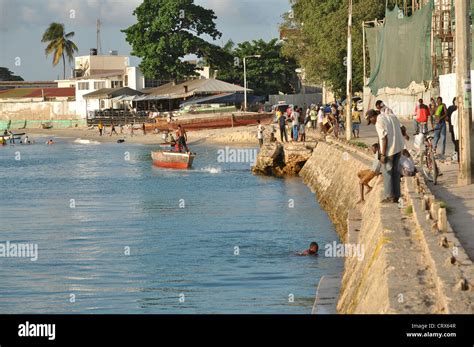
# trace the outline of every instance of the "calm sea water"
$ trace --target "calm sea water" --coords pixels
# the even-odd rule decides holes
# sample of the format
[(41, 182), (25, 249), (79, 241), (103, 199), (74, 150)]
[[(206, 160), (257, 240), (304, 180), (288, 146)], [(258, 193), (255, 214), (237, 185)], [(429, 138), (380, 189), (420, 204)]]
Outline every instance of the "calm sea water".
[(38, 261), (22, 258), (0, 258), (0, 313), (310, 313), (320, 276), (341, 273), (342, 259), (296, 256), (295, 252), (305, 249), (315, 239), (320, 245), (337, 240), (334, 228), (308, 188), (298, 179), (280, 179), (252, 176), (248, 163), (218, 163), (217, 146), (193, 146), (198, 154), (193, 171), (164, 170), (151, 167), (150, 146), (111, 143), (98, 145), (73, 143), (71, 139), (58, 139), (58, 144), (50, 146), (42, 144), (7, 146), (0, 149), (1, 227), (0, 242), (33, 243), (38, 245)]

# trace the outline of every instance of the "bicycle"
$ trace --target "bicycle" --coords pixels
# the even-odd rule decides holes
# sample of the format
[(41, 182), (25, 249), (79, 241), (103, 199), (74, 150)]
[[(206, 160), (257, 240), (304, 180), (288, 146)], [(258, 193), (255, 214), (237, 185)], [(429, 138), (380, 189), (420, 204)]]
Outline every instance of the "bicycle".
[(431, 131), (427, 131), (420, 133), (423, 137), (424, 148), (421, 154), (421, 165), (422, 171), (425, 177), (436, 185), (437, 183), (437, 179), (439, 175), (439, 171), (437, 163), (436, 164), (435, 153), (433, 143), (434, 136), (429, 134), (434, 132), (434, 130), (429, 130)]

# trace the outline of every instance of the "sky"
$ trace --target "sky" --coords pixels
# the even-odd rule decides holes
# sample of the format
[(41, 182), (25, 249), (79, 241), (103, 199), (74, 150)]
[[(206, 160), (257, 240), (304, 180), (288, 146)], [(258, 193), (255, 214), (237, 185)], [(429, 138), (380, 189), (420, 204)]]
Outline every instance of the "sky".
[[(78, 55), (88, 55), (90, 48), (96, 47), (96, 19), (101, 18), (101, 42), (103, 55), (111, 50), (117, 50), (120, 55), (129, 55), (131, 48), (125, 40), (125, 35), (119, 31), (135, 23), (136, 18), (132, 15), (133, 11), (142, 1), (138, 0), (0, 0), (0, 67), (6, 67), (26, 80), (51, 80), (62, 78), (62, 62), (53, 68), (52, 57), (46, 58), (44, 51), (45, 44), (41, 42), (42, 34), (52, 21), (64, 23), (67, 32), (74, 31), (75, 35), (73, 39), (79, 49)], [(278, 37), (278, 25), (282, 20), (281, 15), (290, 9), (289, 0), (195, 0), (196, 4), (214, 10), (217, 17), (217, 29), (224, 35), (214, 43), (222, 45), (230, 38), (236, 43), (257, 39), (269, 40)], [(139, 62), (138, 58), (131, 57), (130, 64), (135, 67)], [(70, 75), (71, 67), (66, 65), (66, 75)]]

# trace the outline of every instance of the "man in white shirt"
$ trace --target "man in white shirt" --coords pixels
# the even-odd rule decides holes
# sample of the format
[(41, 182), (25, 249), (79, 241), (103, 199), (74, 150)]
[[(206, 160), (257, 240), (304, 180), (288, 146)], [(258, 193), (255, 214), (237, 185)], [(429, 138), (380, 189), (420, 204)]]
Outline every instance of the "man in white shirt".
[(394, 202), (398, 202), (401, 195), (400, 182), (401, 174), (399, 164), (401, 153), (404, 148), (404, 137), (408, 139), (405, 127), (401, 126), (400, 122), (390, 109), (385, 106), (380, 99), (376, 104), (377, 111), (373, 110), (369, 110), (365, 116), (369, 124), (374, 124), (379, 138), (380, 148), (380, 161), (382, 165), (382, 171), (384, 179), (384, 198), (381, 203)]
[(298, 141), (299, 135), (299, 120), (300, 114), (298, 111), (298, 110), (297, 106), (294, 106), (294, 110), (291, 115), (292, 124), (293, 134), (293, 139), (294, 141)]
[(259, 142), (259, 146), (262, 147), (263, 143), (264, 135), (264, 127), (259, 123), (261, 123), (260, 120), (257, 120), (258, 125), (257, 128), (257, 137)]
[(455, 156), (459, 164), (460, 159), (459, 150), (459, 126), (458, 109), (454, 110), (456, 111), (453, 111), (450, 117), (450, 122), (453, 128), (454, 138), (454, 143), (456, 155)]

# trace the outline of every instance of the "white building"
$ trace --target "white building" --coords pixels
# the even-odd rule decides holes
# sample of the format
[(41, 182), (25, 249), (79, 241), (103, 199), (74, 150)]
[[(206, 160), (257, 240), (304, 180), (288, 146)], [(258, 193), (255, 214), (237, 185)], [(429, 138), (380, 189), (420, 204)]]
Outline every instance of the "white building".
[(98, 55), (94, 54), (83, 56), (75, 57), (75, 68), (73, 74), (73, 78), (66, 80), (57, 80), (58, 87), (74, 87), (76, 90), (76, 114), (82, 118), (86, 118), (87, 114), (87, 110), (93, 110), (105, 107), (106, 105), (100, 105), (98, 100), (91, 100), (87, 101), (82, 97), (84, 95), (103, 88), (110, 88), (129, 87), (133, 89), (140, 90), (145, 89), (145, 78), (139, 68), (129, 66), (129, 57), (125, 56), (117, 55), (115, 51), (111, 51), (109, 55)]

